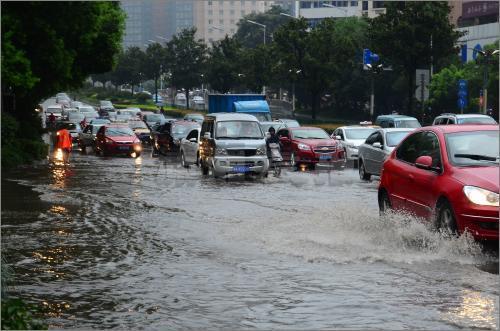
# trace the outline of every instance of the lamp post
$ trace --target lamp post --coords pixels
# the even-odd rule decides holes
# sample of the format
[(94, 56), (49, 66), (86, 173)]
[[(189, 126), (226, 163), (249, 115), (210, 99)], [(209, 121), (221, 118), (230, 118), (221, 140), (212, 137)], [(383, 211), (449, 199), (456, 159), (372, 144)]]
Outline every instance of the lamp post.
[[(263, 44), (266, 45), (266, 25), (250, 20), (246, 19), (246, 21), (252, 24), (259, 26), (263, 28)], [(266, 88), (264, 84), (262, 94), (266, 95)]]
[(371, 74), (371, 86), (370, 105), (370, 118), (373, 119), (374, 115), (374, 78), (375, 74), (376, 74), (383, 70), (383, 64), (366, 64), (367, 67)]
[(297, 75), (303, 70), (295, 70), (289, 69), (289, 73), (293, 74), (292, 85), (292, 117), (295, 118), (295, 84)]
[(281, 12), (280, 15), (288, 17), (295, 19), (298, 19), (294, 16), (286, 13)]
[(483, 61), (483, 105), (482, 110), (483, 114), (487, 114), (487, 97), (488, 93), (487, 89), (488, 79), (488, 65), (491, 60), (493, 56), (499, 54), (500, 50), (487, 50), (483, 51), (481, 50), (477, 50), (478, 53), (482, 55)]

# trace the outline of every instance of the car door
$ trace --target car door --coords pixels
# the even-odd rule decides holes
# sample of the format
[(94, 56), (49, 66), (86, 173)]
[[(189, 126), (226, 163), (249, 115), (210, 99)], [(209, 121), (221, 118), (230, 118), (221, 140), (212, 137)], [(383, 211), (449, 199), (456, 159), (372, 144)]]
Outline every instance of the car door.
[(394, 208), (399, 209), (407, 210), (412, 213), (417, 213), (413, 210), (414, 204), (412, 203), (408, 204), (407, 200), (412, 198), (411, 192), (414, 188), (415, 184), (414, 165), (415, 161), (419, 155), (419, 146), (424, 136), (425, 132), (417, 132), (406, 137), (397, 148), (394, 162), (391, 162), (391, 167), (384, 171), (384, 177), (387, 173), (388, 178), (387, 182), (390, 183), (389, 192), (391, 199)]
[(91, 145), (92, 127), (92, 125), (88, 125), (80, 134), (79, 132), (79, 137), (82, 145), (84, 146), (88, 146)]
[[(194, 162), (196, 161), (198, 145), (199, 133), (199, 129), (195, 129), (190, 131), (190, 132), (184, 140), (183, 144), (184, 148), (185, 157), (186, 161), (190, 162)], [(194, 139), (193, 138), (197, 140), (194, 142), (190, 141), (190, 139)]]
[(439, 140), (435, 133), (431, 131), (421, 132), (418, 142), (416, 157), (415, 159), (421, 156), (431, 156), (433, 162), (432, 166), (437, 170), (430, 170), (418, 168), (414, 162), (405, 164), (403, 168), (408, 179), (409, 188), (405, 193), (406, 201), (405, 209), (409, 210), (418, 217), (427, 218), (431, 216), (433, 206), (436, 199), (434, 191), (435, 184), (441, 172), (442, 166)]
[(279, 130), (277, 134), (280, 140), (281, 146), (281, 150), (282, 158), (289, 161), (292, 150), (291, 151), (292, 146), (290, 137), (290, 133), (288, 129), (284, 128), (284, 129)]
[(366, 147), (366, 152), (364, 156), (364, 164), (366, 172), (378, 175), (378, 165), (380, 157), (379, 153), (382, 151), (379, 147), (374, 147), (373, 144), (377, 142), (382, 142), (382, 135), (381, 131), (377, 130), (377, 131), (371, 134), (366, 141), (367, 146)]

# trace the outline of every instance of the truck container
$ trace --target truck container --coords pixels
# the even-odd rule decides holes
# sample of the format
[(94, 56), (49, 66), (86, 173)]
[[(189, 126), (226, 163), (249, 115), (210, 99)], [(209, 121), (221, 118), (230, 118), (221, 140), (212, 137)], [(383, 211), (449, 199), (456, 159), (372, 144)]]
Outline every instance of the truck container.
[(211, 94), (209, 97), (209, 104), (208, 113), (219, 113), (223, 112), (230, 113), (241, 113), (250, 114), (256, 116), (259, 121), (271, 121), (271, 114), (269, 106), (263, 94)]

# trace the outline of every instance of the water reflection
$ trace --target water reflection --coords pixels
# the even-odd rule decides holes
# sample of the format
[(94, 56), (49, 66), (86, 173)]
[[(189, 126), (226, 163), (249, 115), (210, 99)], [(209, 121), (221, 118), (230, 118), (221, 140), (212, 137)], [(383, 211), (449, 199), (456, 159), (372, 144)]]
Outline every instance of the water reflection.
[(53, 186), (59, 189), (63, 189), (67, 187), (67, 180), (74, 175), (74, 171), (66, 165), (64, 165), (64, 163), (59, 164), (55, 163), (56, 166), (51, 169), (52, 170)]
[(462, 301), (459, 306), (452, 309), (447, 313), (446, 319), (456, 325), (468, 325), (469, 327), (495, 329), (498, 323), (498, 316), (496, 312), (498, 311), (498, 296), (495, 301), (492, 297), (489, 297), (482, 293), (477, 291), (467, 289), (462, 291)]

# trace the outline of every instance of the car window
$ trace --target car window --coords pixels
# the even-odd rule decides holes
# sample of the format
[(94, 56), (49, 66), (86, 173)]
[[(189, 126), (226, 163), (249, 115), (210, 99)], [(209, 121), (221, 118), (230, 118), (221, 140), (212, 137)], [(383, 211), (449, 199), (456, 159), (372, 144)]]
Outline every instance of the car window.
[(433, 160), (433, 166), (441, 166), (441, 159), (440, 152), (439, 141), (437, 137), (434, 133), (430, 132), (419, 132), (411, 135), (402, 142), (396, 153), (396, 157), (401, 160), (410, 163), (414, 164), (416, 159), (421, 156), (431, 156)]
[(212, 138), (213, 136), (213, 128), (214, 122), (212, 121), (205, 121), (202, 123), (201, 136), (204, 136), (208, 131), (210, 134)]
[(100, 128), (97, 134), (100, 135), (104, 134), (105, 127), (104, 126)]
[[(415, 119), (411, 120), (402, 120), (396, 121), (396, 125), (395, 127), (400, 128), (417, 128), (421, 127), (420, 123), (416, 120)], [(393, 126), (389, 126), (394, 128), (394, 124), (393, 122)]]
[(386, 138), (387, 146), (392, 147), (396, 146), (412, 131), (396, 131), (392, 132), (387, 132), (386, 134)]
[(278, 137), (289, 137), (289, 131), (285, 129), (278, 131)]
[(194, 138), (196, 138), (197, 140), (198, 136), (198, 130), (191, 130), (191, 132), (187, 135), (186, 139), (189, 139), (187, 140)]
[(378, 131), (373, 133), (366, 139), (365, 143), (367, 144), (371, 144), (370, 145), (374, 143), (378, 134), (380, 133)]

